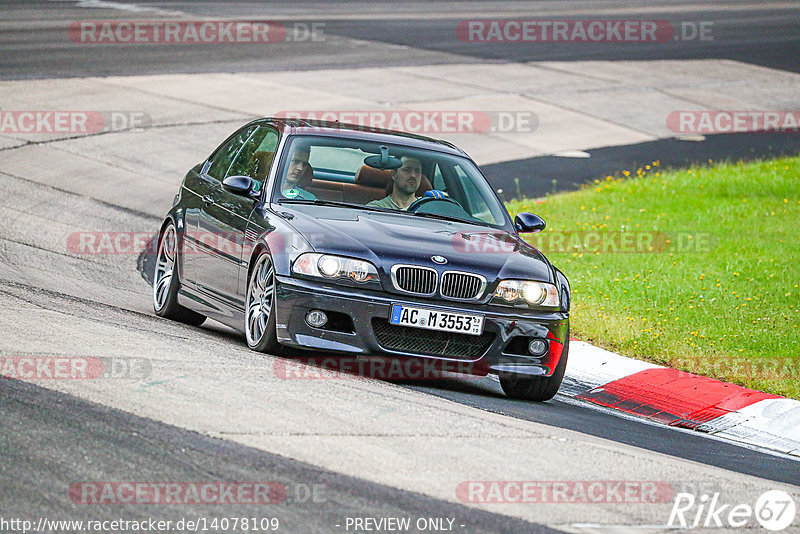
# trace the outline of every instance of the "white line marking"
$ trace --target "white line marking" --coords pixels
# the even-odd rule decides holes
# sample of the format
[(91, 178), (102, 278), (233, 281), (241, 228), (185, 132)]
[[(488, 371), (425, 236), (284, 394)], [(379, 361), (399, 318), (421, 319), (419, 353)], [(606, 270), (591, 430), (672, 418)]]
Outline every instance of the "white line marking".
[(106, 0), (49, 0), (52, 2), (69, 2), (74, 3), (76, 8), (103, 9), (113, 9), (130, 12), (139, 13), (153, 13), (161, 15), (174, 16), (186, 16), (186, 12), (171, 10), (166, 10), (154, 7), (141, 6), (134, 4), (118, 2)]

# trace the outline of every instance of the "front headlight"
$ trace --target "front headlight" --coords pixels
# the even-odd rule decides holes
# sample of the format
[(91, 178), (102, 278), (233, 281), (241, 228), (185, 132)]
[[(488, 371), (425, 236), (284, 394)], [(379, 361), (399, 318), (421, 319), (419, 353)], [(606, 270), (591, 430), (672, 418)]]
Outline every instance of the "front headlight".
[(292, 273), (334, 280), (348, 280), (359, 283), (365, 283), (378, 280), (378, 272), (374, 265), (367, 261), (327, 254), (311, 253), (306, 253), (299, 256), (292, 266)]
[(526, 303), (532, 306), (555, 307), (559, 307), (559, 298), (557, 288), (553, 285), (548, 283), (519, 280), (502, 280), (494, 293), (494, 297), (510, 304), (522, 302)]

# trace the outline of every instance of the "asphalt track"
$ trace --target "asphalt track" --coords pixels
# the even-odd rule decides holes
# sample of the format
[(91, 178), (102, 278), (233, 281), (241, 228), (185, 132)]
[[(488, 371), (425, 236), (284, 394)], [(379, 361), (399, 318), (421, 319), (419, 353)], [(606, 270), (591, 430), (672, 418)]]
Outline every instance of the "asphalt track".
[[(168, 73), (238, 72), (447, 63), (469, 60), (506, 62), (594, 60), (689, 59), (718, 58), (740, 61), (800, 73), (800, 36), (796, 30), (800, 22), (800, 10), (795, 2), (746, 3), (681, 1), (625, 2), (617, 0), (575, 1), (432, 2), (360, 1), (291, 3), (275, 1), (229, 2), (116, 2), (132, 8), (102, 9), (73, 8), (77, 2), (2, 0), (0, 7), (3, 11), (1, 45), (5, 53), (0, 58), (0, 76), (5, 79)], [(83, 20), (116, 20), (121, 18), (185, 20), (189, 16), (275, 20), (285, 24), (318, 22), (324, 24), (325, 41), (282, 42), (265, 47), (210, 44), (199, 49), (190, 45), (162, 44), (142, 48), (114, 45), (88, 46), (64, 41), (64, 33), (71, 22)], [(713, 22), (711, 40), (677, 40), (653, 43), (539, 43), (522, 45), (511, 42), (474, 44), (457, 39), (455, 28), (460, 21), (472, 19), (586, 19), (590, 18), (664, 20), (672, 24)]]
[(517, 197), (515, 178), (519, 178), (521, 193), (531, 199), (560, 191), (577, 189), (582, 185), (610, 175), (619, 176), (621, 172), (626, 170), (633, 172), (659, 159), (662, 168), (683, 168), (695, 165), (706, 165), (709, 160), (716, 162), (734, 162), (797, 155), (800, 151), (798, 133), (762, 132), (707, 135), (701, 140), (683, 140), (676, 137), (634, 144), (599, 148), (585, 150), (585, 157), (542, 156), (485, 165), (480, 167), (494, 187), (503, 190), (506, 198)]
[[(197, 329), (159, 320), (149, 308), (149, 291), (133, 257), (78, 257), (64, 252), (63, 243), (44, 228), (157, 228), (157, 215), (123, 207), (125, 200), (99, 202), (81, 192), (79, 180), (57, 188), (3, 173), (0, 183), (3, 198), (17, 200), (4, 206), (0, 274), (0, 351), (5, 355), (84, 355), (144, 358), (153, 363), (151, 380), (106, 380), (96, 384), (0, 382), (0, 517), (86, 519), (276, 514), (287, 532), (337, 532), (344, 517), (452, 517), (464, 532), (597, 532), (586, 523), (639, 527), (638, 532), (655, 532), (666, 521), (669, 508), (549, 505), (536, 509), (457, 505), (452, 487), (464, 479), (557, 480), (662, 480), (699, 485), (706, 482), (734, 499), (753, 499), (764, 490), (789, 484), (796, 499), (800, 468), (797, 460), (745, 448), (674, 429), (658, 427), (560, 399), (537, 406), (505, 399), (492, 379), (425, 384), (372, 381), (288, 384), (269, 376), (277, 359), (248, 352), (242, 338), (213, 323)], [(536, 3), (537, 11), (626, 18), (660, 9), (659, 16), (671, 20), (715, 20), (728, 40), (694, 47), (678, 42), (662, 49), (644, 50), (613, 46), (593, 50), (555, 47), (525, 51), (517, 47), (471, 48), (445, 37), (453, 22), (465, 18), (446, 3), (398, 4), (390, 17), (386, 5), (347, 3), (331, 9), (322, 4), (310, 5), (300, 18), (294, 7), (283, 4), (140, 3), (132, 5), (160, 10), (139, 12), (136, 17), (165, 16), (163, 10), (217, 17), (239, 16), (326, 21), (326, 32), (350, 38), (302, 48), (271, 49), (269, 59), (243, 49), (155, 47), (146, 54), (121, 48), (105, 54), (63, 43), (63, 30), (73, 19), (122, 17), (118, 9), (89, 10), (50, 2), (3, 2), (0, 77), (14, 79), (145, 73), (246, 71), (393, 64), (448, 63), (454, 58), (513, 62), (543, 58), (609, 59), (725, 57), (798, 72), (800, 10), (781, 7), (728, 10), (724, 3), (636, 4), (609, 1), (600, 8), (585, 8), (585, 3)], [(325, 499), (312, 503), (298, 498), (269, 510), (240, 507), (80, 506), (66, 496), (71, 483), (88, 480), (275, 480), (293, 489), (321, 483)], [(475, 17), (498, 11), (494, 3), (469, 4)], [(510, 17), (532, 12), (529, 3), (506, 4)], [(378, 52), (353, 43), (366, 38), (387, 45)], [(784, 138), (758, 153), (769, 156)], [(162, 189), (173, 191), (175, 178)]]
[[(0, 440), (0, 448), (4, 453), (0, 490), (4, 496), (0, 510), (1, 517), (32, 517), (65, 518), (84, 521), (98, 518), (98, 513), (89, 506), (77, 507), (75, 501), (63, 499), (72, 483), (84, 480), (126, 480), (134, 471), (141, 480), (211, 481), (216, 480), (275, 482), (285, 490), (285, 500), (272, 504), (237, 505), (235, 514), (240, 517), (279, 518), (281, 532), (328, 532), (345, 523), (347, 517), (361, 516), (365, 510), (377, 517), (451, 517), (459, 531), (473, 533), (525, 532), (546, 534), (558, 531), (539, 525), (367, 482), (254, 449), (211, 438), (14, 380), (4, 381), (0, 412), (4, 427)], [(110, 517), (122, 516), (133, 522), (155, 518), (177, 522), (183, 518), (222, 518), (219, 505), (172, 506), (155, 504), (147, 507), (131, 505), (116, 506)]]
[[(589, 6), (584, 2), (529, 2), (521, 0), (502, 2), (502, 12), (494, 2), (459, 3), (440, 0), (433, 2), (364, 2), (349, 0), (330, 6), (312, 2), (297, 6), (283, 2), (117, 2), (123, 6), (112, 9), (74, 8), (73, 3), (89, 7), (92, 2), (1, 0), (0, 7), (5, 15), (0, 21), (0, 80), (146, 74), (244, 72), (436, 64), (469, 61), (514, 63), (536, 61), (611, 61), (673, 59), (720, 59), (738, 61), (791, 72), (800, 72), (800, 9), (795, 2), (745, 3), (738, 6), (725, 2), (648, 2), (595, 1)], [(596, 178), (645, 165), (658, 158), (668, 167), (723, 160), (735, 161), (796, 154), (800, 150), (796, 133), (719, 134), (687, 142), (671, 139), (591, 150), (591, 158), (536, 157), (488, 165), (483, 168), (494, 187), (503, 189), (508, 198), (516, 196), (514, 177), (520, 177), (524, 195), (531, 197), (577, 187)], [(224, 43), (203, 45), (153, 44), (145, 48), (126, 45), (88, 45), (64, 41), (66, 30), (75, 21), (120, 19), (120, 15), (141, 20), (233, 19), (278, 21), (288, 28), (318, 24), (325, 39), (277, 42), (267, 47)], [(654, 43), (605, 43), (595, 44), (544, 42), (519, 44), (514, 42), (472, 43), (458, 39), (456, 29), (460, 21), (485, 18), (511, 19), (561, 19), (664, 20), (678, 28), (711, 22), (711, 39), (676, 39)]]

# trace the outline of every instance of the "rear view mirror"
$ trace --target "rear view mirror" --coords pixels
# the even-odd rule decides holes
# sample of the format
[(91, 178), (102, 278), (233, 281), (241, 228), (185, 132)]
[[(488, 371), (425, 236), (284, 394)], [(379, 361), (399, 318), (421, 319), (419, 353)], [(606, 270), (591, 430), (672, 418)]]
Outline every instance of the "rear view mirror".
[(380, 146), (381, 154), (377, 155), (369, 156), (364, 159), (365, 164), (371, 167), (383, 170), (396, 169), (402, 166), (402, 162), (399, 158), (389, 155), (387, 146)]

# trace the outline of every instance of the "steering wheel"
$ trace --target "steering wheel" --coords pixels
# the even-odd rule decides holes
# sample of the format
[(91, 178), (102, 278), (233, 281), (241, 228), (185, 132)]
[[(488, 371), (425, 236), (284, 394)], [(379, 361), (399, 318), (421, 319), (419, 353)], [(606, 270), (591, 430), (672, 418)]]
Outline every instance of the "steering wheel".
[(422, 207), (433, 202), (447, 202), (456, 205), (459, 209), (464, 210), (460, 203), (453, 199), (449, 197), (441, 197), (439, 198), (431, 196), (423, 196), (414, 201), (407, 209), (408, 212), (416, 212)]

